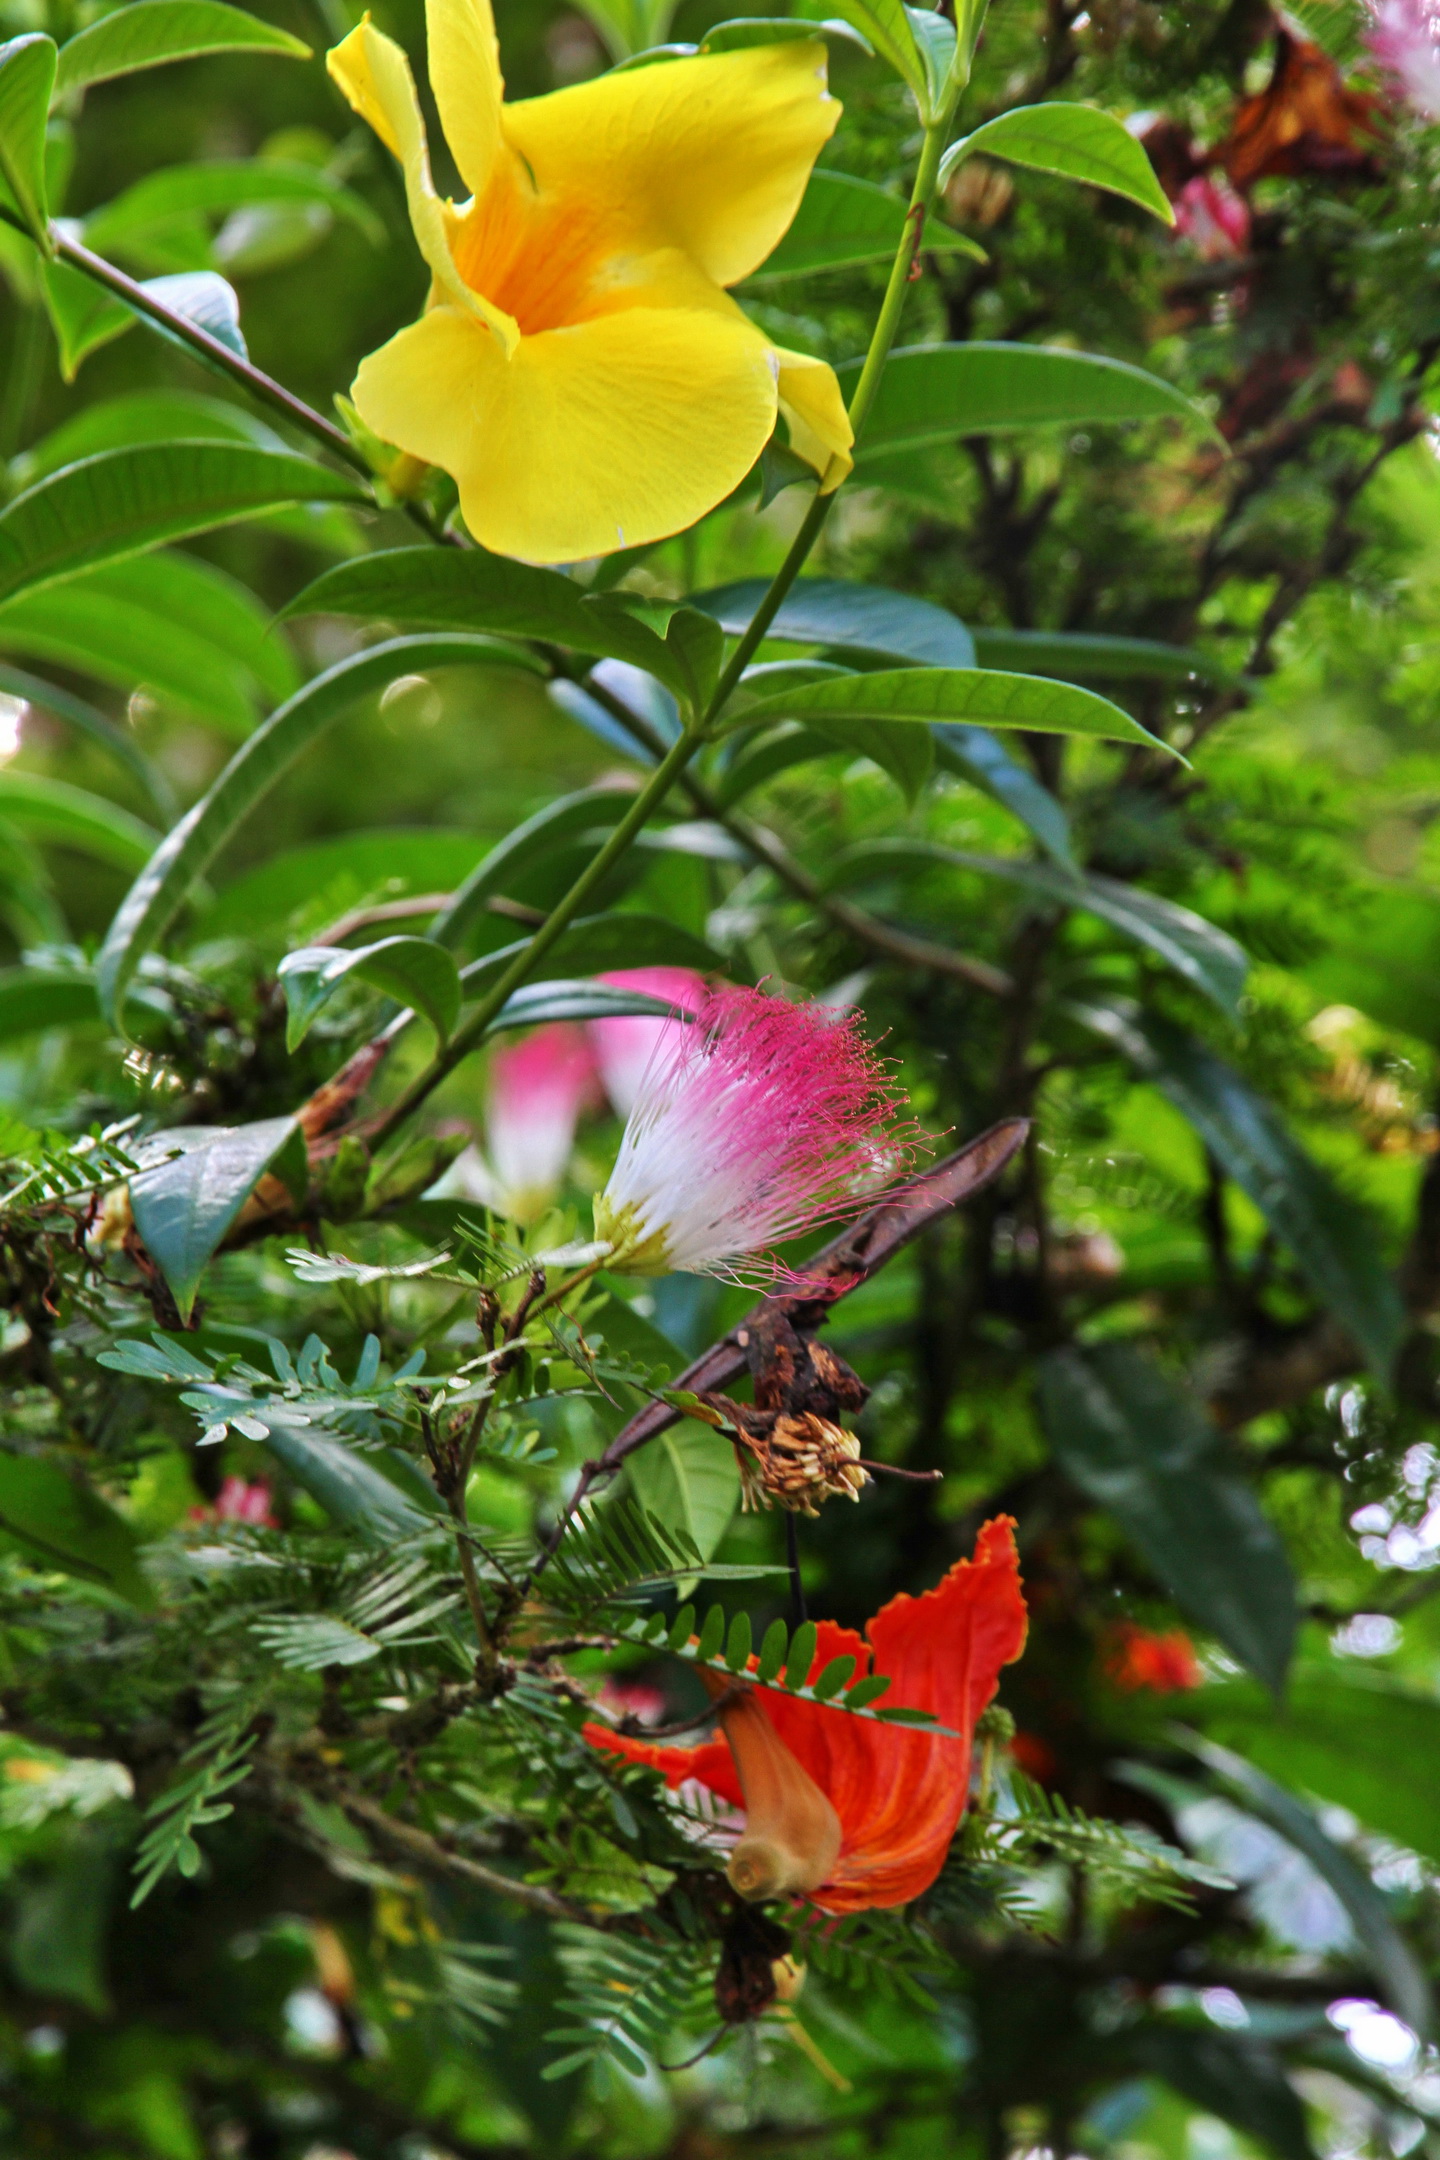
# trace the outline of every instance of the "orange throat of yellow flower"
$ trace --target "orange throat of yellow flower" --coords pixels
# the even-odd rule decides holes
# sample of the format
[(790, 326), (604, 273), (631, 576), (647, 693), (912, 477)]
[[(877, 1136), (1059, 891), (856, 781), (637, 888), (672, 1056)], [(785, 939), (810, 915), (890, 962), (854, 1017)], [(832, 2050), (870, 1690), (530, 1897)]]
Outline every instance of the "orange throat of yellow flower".
[(731, 1750), (746, 1805), (746, 1830), (734, 1849), (727, 1870), (728, 1881), (740, 1896), (748, 1900), (815, 1891), (832, 1875), (842, 1844), (841, 1824), (834, 1806), (782, 1741), (753, 1692), (748, 1690), (722, 1705), (719, 1720)]

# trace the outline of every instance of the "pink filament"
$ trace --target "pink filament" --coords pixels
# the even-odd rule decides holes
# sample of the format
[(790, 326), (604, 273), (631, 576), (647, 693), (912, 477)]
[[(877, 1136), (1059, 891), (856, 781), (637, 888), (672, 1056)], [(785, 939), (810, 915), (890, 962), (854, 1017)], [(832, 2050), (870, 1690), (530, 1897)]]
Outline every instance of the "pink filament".
[[(637, 1015), (591, 1021), (589, 1030), (606, 1093), (618, 1114), (627, 1118), (636, 1102), (644, 1076), (659, 1046), (685, 1030), (685, 1021)], [(657, 966), (604, 973), (597, 980), (607, 985), (665, 999), (684, 1011), (696, 1012), (708, 995), (703, 978), (692, 969), (672, 966)]]

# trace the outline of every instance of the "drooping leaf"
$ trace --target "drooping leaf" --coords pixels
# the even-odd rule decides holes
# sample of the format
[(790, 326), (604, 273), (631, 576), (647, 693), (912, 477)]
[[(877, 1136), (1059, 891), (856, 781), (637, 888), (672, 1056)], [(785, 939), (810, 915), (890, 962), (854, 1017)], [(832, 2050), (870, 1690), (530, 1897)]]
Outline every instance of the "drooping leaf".
[(297, 456), (214, 442), (145, 444), (100, 454), (45, 478), (0, 511), (0, 601), (178, 538), (295, 502), (362, 501), (366, 496), (358, 480)]
[(1339, 1898), (1369, 1956), (1376, 1975), (1392, 2008), (1424, 2038), (1433, 2028), (1433, 2005), (1428, 1979), (1392, 1916), (1383, 1893), (1356, 1861), (1329, 1837), (1311, 1808), (1253, 1764), (1217, 1743), (1181, 1732), (1175, 1737), (1203, 1762), (1218, 1786), (1302, 1852)]
[[(796, 217), (773, 253), (747, 282), (752, 286), (893, 259), (906, 231), (907, 207), (903, 199), (875, 183), (823, 168), (813, 173)], [(971, 239), (932, 219), (925, 226), (924, 245), (927, 252), (967, 255), (978, 262), (986, 260), (984, 251)]]
[(966, 157), (977, 154), (996, 157), (1105, 189), (1139, 204), (1166, 224), (1174, 224), (1174, 213), (1142, 144), (1112, 115), (1090, 105), (1056, 102), (1015, 108), (994, 118), (948, 149), (941, 164), (939, 180), (941, 188)]
[[(968, 628), (948, 610), (930, 601), (885, 588), (835, 579), (809, 578), (796, 582), (777, 612), (768, 635), (782, 641), (881, 655), (922, 665), (968, 670), (976, 665), (976, 647)], [(728, 633), (739, 635), (745, 631), (769, 588), (765, 579), (747, 579), (692, 596), (692, 605), (714, 615)]]
[(1208, 1736), (1233, 1749), (1288, 1788), (1311, 1793), (1323, 1801), (1346, 1808), (1371, 1830), (1431, 1859), (1440, 1861), (1440, 1702), (1432, 1692), (1348, 1660), (1330, 1659), (1298, 1666), (1279, 1706), (1242, 1680), (1207, 1690), (1193, 1699), (1194, 1717)]
[(688, 687), (663, 639), (615, 595), (587, 598), (582, 587), (555, 571), (523, 564), (477, 550), (437, 550), (415, 547), (368, 555), (334, 566), (290, 602), (283, 615), (326, 613), (384, 620), (412, 627), (488, 630), (537, 638), (625, 661), (650, 673), (683, 695)]
[(1292, 1138), (1275, 1110), (1237, 1071), (1180, 1028), (1123, 1000), (1073, 1006), (1075, 1016), (1121, 1049), (1143, 1076), (1153, 1082), (1187, 1118), (1224, 1171), (1251, 1199), (1292, 1253), (1314, 1290), (1352, 1334), (1377, 1374), (1387, 1379), (1406, 1328), (1404, 1308), (1383, 1259), (1370, 1218)]
[(169, 928), (193, 886), (234, 832), (310, 743), (358, 701), (406, 673), (450, 665), (493, 661), (497, 648), (486, 638), (453, 635), (396, 639), (346, 659), (308, 683), (273, 714), (239, 750), (219, 778), (164, 841), (116, 913), (98, 959), (101, 1003), (109, 1018), (117, 1018), (128, 986), (140, 961)]
[[(979, 342), (908, 348), (891, 355), (857, 452), (858, 465), (904, 450), (958, 440), (968, 435), (1040, 426), (1077, 426), (1180, 417), (1208, 431), (1210, 419), (1167, 382), (1129, 364), (1106, 357), (1019, 343)], [(858, 381), (858, 362), (837, 370), (847, 396)]]
[(103, 797), (64, 781), (7, 766), (0, 768), (0, 816), (35, 840), (71, 848), (125, 871), (134, 871), (147, 861), (161, 836), (156, 830)]
[(1078, 907), (1092, 913), (1155, 953), (1213, 1000), (1228, 1017), (1236, 1016), (1250, 966), (1247, 954), (1229, 935), (1190, 909), (1131, 884), (1099, 875), (1068, 872), (1033, 860), (983, 856), (919, 840), (879, 841), (863, 843), (846, 852), (845, 863), (926, 861), (943, 862), (1010, 882), (1059, 907)]
[(1267, 2147), (1280, 2160), (1316, 2160), (1301, 2104), (1273, 2050), (1252, 2038), (1196, 2025), (1166, 2024), (1150, 2021), (1128, 2037), (1127, 2047), (1140, 2069), (1160, 2078), (1189, 2101)]
[(1077, 686), (996, 671), (937, 667), (885, 670), (834, 677), (814, 685), (732, 706), (722, 731), (794, 717), (814, 728), (855, 719), (904, 724), (958, 721), (1143, 744), (1160, 749), (1168, 748), (1113, 703)]
[(58, 60), (54, 41), (41, 33), (27, 32), (0, 45), (0, 183), (44, 253), (50, 253), (45, 156), (47, 114)]
[(138, 1538), (128, 1522), (87, 1486), (46, 1459), (0, 1451), (0, 1532), (16, 1539), (37, 1564), (53, 1568), (106, 1588), (133, 1604), (146, 1608), (154, 1604), (153, 1594), (138, 1564)]
[(1106, 1343), (1091, 1350), (1063, 1349), (1046, 1355), (1038, 1371), (1042, 1418), (1056, 1459), (1079, 1488), (1120, 1523), (1188, 1618), (1218, 1639), (1275, 1691), (1283, 1684), (1296, 1628), (1295, 1588), (1283, 1544), (1242, 1477), (1223, 1459), (1218, 1431), (1197, 1402), (1174, 1386), (1159, 1365), (1126, 1343)]
[(1083, 680), (1203, 680), (1229, 686), (1239, 680), (1222, 663), (1192, 647), (1169, 646), (1157, 640), (1095, 634), (986, 628), (974, 632), (977, 659), (982, 666)]
[(172, 1158), (145, 1169), (130, 1182), (130, 1200), (136, 1228), (170, 1289), (183, 1319), (189, 1316), (205, 1266), (234, 1223), (256, 1185), (299, 1130), (293, 1117), (281, 1116), (238, 1127), (176, 1128), (155, 1137), (154, 1153), (177, 1149)]
[(296, 38), (249, 13), (218, 0), (135, 0), (100, 18), (61, 47), (55, 81), (56, 95), (62, 96), (99, 81), (209, 52), (261, 50), (301, 59), (310, 57), (310, 49)]
[(312, 947), (290, 953), (277, 969), (287, 999), (287, 1049), (295, 1050), (326, 1003), (352, 975), (426, 1015), (444, 1042), (453, 1030), (461, 1002), (461, 983), (453, 959), (443, 947), (423, 937), (393, 936), (360, 948)]
[[(100, 744), (113, 759), (123, 764), (149, 795), (164, 822), (168, 823), (174, 811), (174, 797), (167, 778), (121, 727), (83, 699), (21, 669), (0, 663), (0, 693), (40, 708)], [(0, 616), (0, 648), (5, 644), (3, 620)]]

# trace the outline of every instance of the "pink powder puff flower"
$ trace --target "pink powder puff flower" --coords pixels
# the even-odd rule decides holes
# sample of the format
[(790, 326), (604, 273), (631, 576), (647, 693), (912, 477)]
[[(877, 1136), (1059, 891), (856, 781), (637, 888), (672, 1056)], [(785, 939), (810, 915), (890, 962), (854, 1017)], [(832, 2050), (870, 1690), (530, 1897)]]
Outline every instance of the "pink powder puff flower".
[[(588, 1026), (605, 1091), (618, 1115), (628, 1118), (635, 1104), (647, 1069), (659, 1046), (673, 1038), (687, 1024), (682, 1021), (637, 1015), (592, 1021)], [(681, 1010), (696, 1012), (707, 996), (705, 981), (695, 970), (671, 965), (603, 973), (598, 980), (604, 984), (672, 1001)]]
[(277, 1528), (278, 1524), (271, 1511), (272, 1491), (265, 1479), (249, 1482), (235, 1474), (224, 1479), (213, 1507), (197, 1506), (190, 1511), (190, 1520), (198, 1522), (235, 1522), (262, 1528)]
[(595, 1200), (595, 1235), (614, 1249), (607, 1264), (617, 1271), (650, 1276), (682, 1270), (746, 1279), (735, 1263), (749, 1261), (751, 1276), (778, 1272), (755, 1258), (764, 1246), (859, 1209), (877, 1183), (908, 1165), (919, 1130), (899, 1120), (904, 1104), (854, 1018), (743, 988), (708, 992), (692, 1025), (676, 1026), (651, 1057), (608, 1186)]
[(1251, 216), (1247, 203), (1224, 179), (1201, 173), (1188, 181), (1174, 201), (1176, 230), (1194, 247), (1204, 261), (1216, 262), (1243, 252), (1250, 241)]
[(569, 1023), (555, 1023), (539, 1028), (519, 1044), (498, 1052), (492, 1063), (486, 1113), (488, 1165), (493, 1193), (480, 1194), (510, 1219), (525, 1224), (541, 1215), (561, 1182), (571, 1154), (579, 1113), (598, 1093), (594, 1051), (583, 1029)]
[(1440, 121), (1440, 7), (1435, 0), (1370, 0), (1371, 25), (1365, 41), (1374, 59), (1394, 80), (1397, 87), (1414, 111), (1427, 120)]

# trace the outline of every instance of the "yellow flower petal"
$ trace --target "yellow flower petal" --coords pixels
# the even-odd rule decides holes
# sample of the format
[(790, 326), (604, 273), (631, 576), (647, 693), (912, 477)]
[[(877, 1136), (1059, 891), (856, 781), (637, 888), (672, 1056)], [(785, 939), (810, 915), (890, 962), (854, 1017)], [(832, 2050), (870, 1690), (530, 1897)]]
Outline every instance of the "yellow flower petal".
[(509, 360), (475, 319), (441, 305), (364, 361), (352, 393), (364, 421), (381, 437), (451, 473), (459, 485), (462, 510), (475, 539), (493, 551), (536, 562), (574, 561), (657, 540), (683, 529), (729, 494), (749, 470), (771, 432), (777, 408), (776, 361), (764, 338), (738, 311), (629, 308), (568, 328), (524, 337)]
[(792, 449), (822, 476), (822, 493), (832, 493), (853, 469), (853, 433), (837, 379), (828, 364), (803, 354), (777, 347), (776, 354), (779, 365), (779, 404), (788, 426)]
[(504, 86), (490, 0), (426, 0), (429, 75), (447, 142), (466, 186), (476, 195), (482, 192), (502, 151), (501, 111)]
[(423, 122), (409, 63), (401, 47), (373, 27), (367, 17), (327, 58), (327, 68), (353, 107), (366, 120), (402, 164), (409, 215), (422, 254), (444, 298), (487, 323), (508, 351), (519, 339), (519, 329), (512, 318), (466, 286), (452, 259), (445, 209), (433, 186)]
[(827, 93), (825, 47), (805, 39), (625, 70), (503, 109), (504, 135), (528, 163), (542, 197), (553, 192), (587, 204), (594, 214), (641, 249), (679, 247), (718, 285), (732, 285), (761, 265), (794, 219), (816, 157), (836, 126), (842, 107)]

